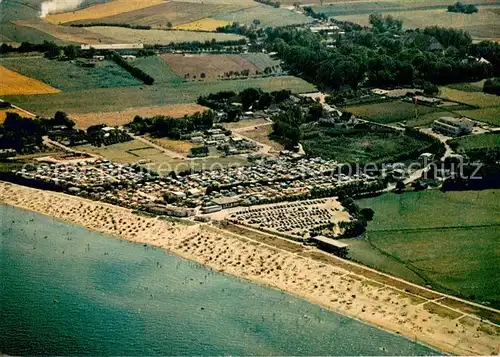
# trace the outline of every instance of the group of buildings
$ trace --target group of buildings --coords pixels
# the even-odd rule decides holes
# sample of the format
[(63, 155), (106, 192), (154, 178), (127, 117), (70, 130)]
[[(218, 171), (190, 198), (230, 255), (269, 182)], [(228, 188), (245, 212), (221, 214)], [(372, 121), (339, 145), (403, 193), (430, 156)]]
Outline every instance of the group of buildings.
[(142, 209), (181, 217), (192, 215), (196, 212), (209, 213), (237, 206), (248, 206), (261, 204), (300, 200), (310, 196), (314, 190), (331, 190), (355, 182), (373, 182), (374, 178), (355, 175), (351, 176), (344, 175), (334, 176), (338, 165), (334, 162), (321, 159), (307, 159), (293, 160), (287, 157), (263, 158), (249, 166), (205, 171), (184, 176), (173, 175), (161, 178), (137, 165), (116, 164), (106, 160), (98, 159), (94, 161), (77, 162), (69, 164), (42, 164), (31, 168), (26, 167), (14, 173), (21, 178), (44, 183), (70, 193), (135, 209)]

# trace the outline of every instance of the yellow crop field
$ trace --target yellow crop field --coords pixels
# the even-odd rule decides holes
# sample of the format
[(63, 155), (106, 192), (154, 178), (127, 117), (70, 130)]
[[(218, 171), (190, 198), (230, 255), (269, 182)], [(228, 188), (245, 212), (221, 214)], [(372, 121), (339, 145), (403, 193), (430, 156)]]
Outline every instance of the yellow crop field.
[(65, 23), (83, 20), (93, 20), (116, 15), (157, 5), (164, 3), (164, 0), (115, 0), (110, 2), (96, 5), (86, 8), (80, 10), (46, 16), (45, 19), (48, 21), (56, 24)]
[(148, 117), (158, 116), (158, 115), (174, 117), (182, 117), (185, 115), (191, 115), (197, 112), (203, 112), (208, 108), (194, 103), (187, 103), (185, 104), (174, 104), (162, 106), (150, 107), (136, 107), (118, 112), (98, 112), (83, 114), (72, 114), (71, 119), (75, 122), (77, 127), (85, 129), (92, 125), (99, 124), (105, 124), (109, 126), (121, 126), (130, 123), (135, 116)]
[(1, 66), (0, 67), (0, 95), (25, 95), (48, 94), (58, 93), (61, 91), (42, 82), (25, 76)]
[(210, 18), (206, 18), (199, 20), (178, 25), (173, 28), (180, 30), (197, 31), (215, 31), (218, 27), (222, 27), (231, 24), (229, 21), (219, 20), (214, 19)]

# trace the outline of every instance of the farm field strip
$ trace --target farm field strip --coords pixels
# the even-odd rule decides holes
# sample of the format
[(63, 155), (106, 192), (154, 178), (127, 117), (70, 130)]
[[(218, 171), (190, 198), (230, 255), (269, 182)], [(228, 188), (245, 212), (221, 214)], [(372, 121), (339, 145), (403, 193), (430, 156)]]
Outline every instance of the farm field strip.
[(450, 144), (454, 144), (458, 145), (458, 149), (469, 150), (480, 148), (489, 148), (500, 147), (500, 134), (496, 133), (486, 133), (482, 134), (476, 135), (471, 135), (451, 140)]
[(189, 75), (188, 79), (200, 79), (202, 73), (205, 74), (207, 79), (216, 79), (224, 76), (224, 73), (232, 71), (235, 72), (239, 72), (246, 69), (253, 75), (259, 69), (242, 56), (229, 54), (214, 55), (206, 54), (194, 55), (166, 54), (161, 56), (163, 59), (173, 71), (174, 73), (183, 78), (187, 75)]
[(394, 101), (346, 107), (343, 109), (354, 114), (355, 115), (368, 120), (384, 124), (399, 122), (411, 119), (416, 119), (416, 116), (422, 116), (441, 110), (438, 108), (420, 105), (416, 107), (411, 103), (397, 100)]
[(173, 42), (176, 43), (196, 41), (202, 42), (206, 41), (210, 41), (214, 39), (217, 41), (224, 41), (239, 40), (244, 38), (243, 36), (232, 34), (189, 31), (165, 30), (143, 30), (109, 26), (97, 26), (86, 28), (86, 30), (102, 36), (113, 38), (119, 42), (126, 43), (159, 44), (167, 45)]
[(138, 107), (116, 112), (96, 112), (92, 113), (71, 115), (71, 119), (75, 121), (77, 128), (86, 128), (92, 125), (99, 124), (105, 124), (109, 126), (122, 126), (131, 122), (135, 116), (140, 116), (146, 118), (160, 115), (174, 117), (181, 117), (185, 115), (190, 115), (199, 112), (205, 111), (207, 108), (194, 103), (189, 103), (185, 104), (175, 104), (158, 107)]
[(32, 29), (39, 31), (59, 40), (60, 42), (69, 43), (94, 44), (99, 43), (108, 44), (117, 43), (116, 39), (96, 34), (84, 28), (80, 28), (65, 26), (60, 26), (36, 19), (25, 21), (16, 21), (15, 23), (18, 29)]
[(222, 13), (226, 13), (247, 7), (241, 4), (219, 4), (207, 2), (200, 2), (196, 3), (181, 1), (169, 1), (161, 4), (102, 18), (93, 21), (85, 20), (74, 21), (70, 24), (80, 24), (101, 22), (102, 23), (114, 23), (119, 24), (124, 23), (138, 25), (148, 25), (154, 28), (168, 28), (168, 23), (175, 25), (184, 24), (208, 18)]
[(450, 100), (481, 108), (491, 107), (495, 107), (500, 106), (500, 96), (479, 92), (472, 92), (462, 91), (454, 89), (447, 87), (440, 87), (440, 97)]
[(483, 122), (490, 124), (494, 126), (500, 126), (500, 106), (496, 107), (490, 107), (481, 109), (460, 111), (458, 113), (464, 116)]
[[(403, 21), (403, 28), (422, 28), (430, 26), (437, 26), (448, 27), (465, 30), (471, 33), (471, 36), (476, 39), (496, 39), (500, 38), (500, 15), (499, 15), (482, 7), (478, 13), (467, 15), (456, 13), (447, 12), (446, 9), (408, 10), (403, 10), (394, 12), (389, 10), (385, 11), (381, 10), (384, 14), (389, 14)], [(370, 26), (369, 21), (369, 13), (364, 14), (346, 15), (334, 16), (337, 20), (354, 22), (364, 26)]]
[(287, 89), (297, 93), (311, 92), (316, 89), (313, 85), (299, 78), (291, 76), (278, 76), (280, 77), (252, 78), (241, 80), (210, 81), (161, 84), (150, 86), (88, 89), (75, 92), (64, 92), (53, 95), (21, 96), (5, 96), (3, 99), (40, 115), (53, 115), (55, 110), (63, 110), (72, 115), (96, 112), (114, 112), (123, 110), (124, 103), (129, 107), (144, 107), (161, 106), (173, 104), (195, 103), (199, 96), (220, 91), (233, 91), (238, 92), (246, 88), (258, 87), (265, 91), (273, 91)]
[[(312, 7), (316, 12), (323, 12), (331, 16), (360, 15), (368, 15), (372, 13), (378, 13), (410, 11), (417, 11), (446, 9), (450, 2), (446, 0), (437, 0), (433, 1), (425, 0), (386, 0), (376, 1), (357, 0), (353, 1), (326, 1), (324, 5), (320, 5), (318, 0)], [(500, 0), (493, 0), (489, 1), (479, 0), (471, 0), (466, 2), (469, 4), (475, 4), (476, 6), (487, 7), (493, 6), (496, 4), (500, 4)]]
[(202, 19), (177, 25), (173, 28), (180, 30), (197, 31), (215, 31), (218, 27), (222, 27), (231, 24), (231, 22), (222, 20), (218, 20), (211, 18), (204, 18)]
[(27, 57), (25, 58), (6, 58), (0, 59), (0, 65), (26, 76), (39, 80), (63, 91), (76, 91), (88, 89), (138, 86), (143, 84), (133, 77), (127, 72), (113, 62), (109, 61), (104, 61), (99, 63), (93, 68), (89, 68), (77, 65), (71, 61), (59, 61), (40, 58)]
[(35, 79), (25, 76), (0, 65), (0, 95), (4, 96), (7, 95), (28, 95), (51, 94), (60, 93), (59, 89), (54, 88), (47, 84)]
[(256, 18), (260, 21), (260, 27), (277, 27), (291, 25), (303, 24), (312, 22), (312, 20), (306, 16), (284, 8), (275, 8), (259, 4), (257, 6), (228, 13), (216, 15), (212, 17), (218, 20), (224, 20), (230, 22), (236, 22), (248, 25), (251, 25)]
[(110, 2), (96, 5), (79, 10), (58, 14), (46, 16), (45, 19), (50, 22), (56, 24), (66, 23), (81, 20), (92, 20), (115, 15), (132, 11), (156, 5), (162, 4), (165, 0), (115, 0)]

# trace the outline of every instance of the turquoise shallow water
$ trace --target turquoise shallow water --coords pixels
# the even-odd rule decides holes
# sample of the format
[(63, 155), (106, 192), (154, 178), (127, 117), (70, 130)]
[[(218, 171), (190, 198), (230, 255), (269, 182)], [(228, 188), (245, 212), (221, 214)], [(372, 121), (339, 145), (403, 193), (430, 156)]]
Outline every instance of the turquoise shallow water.
[(56, 355), (84, 354), (101, 355), (413, 355), (438, 354), (434, 350), (404, 338), (328, 311), (318, 306), (284, 293), (211, 271), (204, 267), (169, 254), (162, 250), (125, 242), (39, 215), (0, 204), (0, 351), (7, 354)]

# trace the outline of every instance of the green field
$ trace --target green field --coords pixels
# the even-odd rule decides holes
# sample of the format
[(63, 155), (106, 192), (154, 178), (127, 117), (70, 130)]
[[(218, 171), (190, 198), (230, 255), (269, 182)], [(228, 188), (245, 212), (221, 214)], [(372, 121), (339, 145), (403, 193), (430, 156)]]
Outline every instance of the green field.
[(500, 134), (492, 133), (486, 133), (484, 134), (472, 135), (454, 139), (449, 142), (451, 146), (457, 146), (459, 150), (461, 149), (465, 151), (482, 148), (487, 148), (500, 147)]
[(391, 162), (396, 157), (403, 152), (425, 149), (429, 144), (398, 133), (388, 132), (366, 132), (353, 135), (346, 135), (330, 136), (323, 132), (315, 133), (308, 132), (304, 135), (305, 139), (301, 141), (307, 154), (314, 157), (321, 157), (325, 159), (331, 159), (340, 162), (359, 162), (363, 163), (374, 162)]
[(407, 120), (405, 125), (409, 127), (429, 127), (436, 120), (442, 117), (459, 117), (459, 115), (457, 115), (451, 112), (441, 111), (435, 111), (437, 112), (432, 112), (427, 114), (421, 115), (420, 115), (416, 118), (414, 118)]
[(487, 123), (491, 124), (495, 126), (500, 126), (500, 106), (496, 107), (492, 107), (474, 110), (470, 110), (460, 111), (458, 113), (464, 116), (478, 120)]
[(490, 302), (493, 306), (500, 307), (500, 273), (500, 255), (498, 251), (498, 233), (500, 226), (500, 190), (449, 192), (445, 193), (436, 190), (418, 192), (409, 192), (402, 194), (386, 194), (377, 197), (359, 200), (360, 207), (369, 207), (375, 210), (374, 220), (369, 223), (366, 237), (348, 241), (351, 245), (349, 249), (350, 258), (367, 265), (420, 284), (430, 285), (438, 290), (482, 302)]
[(440, 87), (440, 92), (439, 96), (443, 98), (473, 106), (481, 108), (485, 108), (489, 107), (500, 106), (500, 96), (498, 96), (481, 92), (475, 92), (459, 90), (448, 87)]
[(404, 102), (400, 100), (394, 101), (356, 106), (345, 107), (344, 110), (352, 113), (355, 115), (367, 120), (385, 124), (400, 122), (416, 118), (416, 114), (421, 116), (440, 110), (437, 108), (419, 105), (415, 109), (415, 105), (408, 102)]
[(240, 156), (220, 157), (211, 157), (195, 159), (176, 159), (171, 157), (157, 149), (149, 146), (141, 141), (135, 140), (108, 146), (96, 147), (89, 144), (75, 147), (75, 150), (83, 151), (95, 154), (117, 163), (129, 164), (140, 163), (140, 165), (161, 175), (166, 175), (172, 171), (179, 172), (190, 170), (198, 171), (203, 170), (218, 169), (229, 166), (236, 167), (250, 164), (245, 158)]
[(301, 79), (290, 76), (282, 76), (278, 77), (254, 78), (235, 80), (172, 83), (166, 84), (159, 83), (149, 86), (114, 88), (102, 88), (82, 90), (77, 92), (64, 92), (52, 95), (20, 96), (5, 96), (3, 99), (39, 115), (52, 115), (55, 111), (60, 110), (73, 114), (79, 114), (97, 112), (119, 111), (127, 108), (142, 107), (195, 102), (199, 96), (220, 91), (233, 91), (237, 92), (250, 87), (258, 87), (265, 91), (271, 91), (287, 89), (297, 93), (312, 91), (316, 88), (311, 84)]
[(480, 80), (482, 81), (468, 83), (468, 82), (463, 83), (459, 83), (448, 85), (447, 87), (461, 91), (468, 92), (483, 92), (483, 88), (485, 80)]
[(138, 86), (143, 83), (134, 78), (126, 71), (111, 61), (105, 61), (98, 63), (95, 68), (88, 68), (76, 65), (73, 61), (61, 61), (51, 60), (40, 57), (33, 58), (25, 57), (27, 58), (4, 59), (0, 59), (0, 65), (24, 75), (41, 81), (63, 91), (76, 91), (97, 88), (110, 88), (134, 86)]
[(180, 84), (184, 80), (174, 73), (168, 65), (161, 57), (157, 56), (152, 56), (148, 57), (137, 58), (132, 64), (155, 78), (155, 83), (163, 85), (168, 84)]

